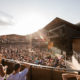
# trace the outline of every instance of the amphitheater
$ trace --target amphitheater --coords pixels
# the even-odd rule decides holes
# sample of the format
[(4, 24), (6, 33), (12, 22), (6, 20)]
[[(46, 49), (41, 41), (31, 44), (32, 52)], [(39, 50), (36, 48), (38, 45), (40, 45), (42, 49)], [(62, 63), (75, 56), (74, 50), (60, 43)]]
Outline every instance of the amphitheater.
[[(35, 38), (36, 40), (36, 35), (34, 34), (41, 33), (43, 36), (44, 34), (45, 39), (51, 41), (49, 42), (53, 42), (54, 47), (58, 48), (59, 50), (60, 48), (60, 54), (63, 54), (65, 51), (66, 55), (66, 64), (67, 68), (66, 69), (60, 68), (51, 67), (47, 66), (43, 66), (29, 63), (20, 61), (20, 62), (22, 66), (21, 65), (21, 70), (22, 70), (29, 65), (30, 65), (30, 68), (28, 76), (28, 80), (62, 80), (62, 74), (65, 73), (71, 73), (78, 72), (79, 74), (80, 66), (79, 68), (80, 64), (79, 66), (80, 60), (79, 56), (80, 57), (79, 53), (80, 55), (80, 28), (79, 24), (73, 24), (69, 22), (59, 18), (56, 18), (52, 21), (42, 29), (37, 32), (36, 32), (33, 34), (27, 36), (27, 38), (27, 39), (29, 39), (28, 37), (31, 36), (31, 37), (36, 43)], [(21, 39), (16, 40), (18, 37), (13, 38), (11, 35), (8, 35), (8, 37), (6, 37), (6, 35), (2, 36), (0, 38), (0, 48), (4, 46), (11, 45), (15, 44), (21, 46), (21, 45), (24, 46), (26, 44), (30, 43), (30, 40), (28, 40), (26, 42), (26, 40), (25, 36), (20, 36), (19, 38)], [(4, 64), (7, 65), (8, 65), (7, 74), (9, 74), (13, 71), (13, 67), (14, 65), (17, 61), (4, 58)], [(44, 48), (47, 45), (43, 45), (43, 43), (39, 43), (42, 44), (36, 47)], [(77, 80), (76, 77), (71, 77), (73, 78), (69, 78), (68, 80)], [(5, 40), (5, 38), (7, 38), (9, 39), (7, 39)], [(77, 65), (75, 65), (75, 61), (76, 63)], [(73, 60), (75, 59), (76, 61)], [(23, 65), (25, 64), (26, 66)], [(78, 67), (76, 66), (78, 65)], [(38, 35), (37, 36), (38, 38)], [(34, 43), (33, 44), (34, 46)]]

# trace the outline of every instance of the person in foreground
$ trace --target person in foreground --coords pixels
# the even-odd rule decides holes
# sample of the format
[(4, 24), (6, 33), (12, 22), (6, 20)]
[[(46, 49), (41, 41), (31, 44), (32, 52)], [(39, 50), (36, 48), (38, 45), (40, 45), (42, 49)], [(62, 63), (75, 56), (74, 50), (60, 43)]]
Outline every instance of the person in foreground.
[(2, 64), (0, 64), (0, 80), (4, 80), (5, 73), (4, 72)]
[(6, 73), (7, 67), (8, 66), (4, 65), (4, 60), (3, 58), (0, 62), (1, 62), (0, 65), (0, 80), (4, 80), (6, 76)]
[(29, 67), (24, 69), (24, 70), (20, 72), (20, 69), (21, 67), (19, 63), (18, 63), (16, 64), (15, 64), (13, 73), (11, 74), (10, 75), (7, 79), (8, 80), (26, 80), (26, 76), (29, 70), (30, 65)]

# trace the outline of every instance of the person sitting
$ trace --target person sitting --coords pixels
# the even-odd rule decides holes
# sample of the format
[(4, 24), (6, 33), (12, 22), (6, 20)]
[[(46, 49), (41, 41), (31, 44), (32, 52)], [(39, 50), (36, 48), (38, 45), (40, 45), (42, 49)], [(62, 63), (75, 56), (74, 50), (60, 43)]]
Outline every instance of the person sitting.
[(13, 73), (9, 75), (10, 76), (6, 79), (9, 80), (26, 80), (26, 76), (29, 70), (30, 66), (29, 65), (27, 69), (26, 67), (23, 71), (20, 72), (21, 66), (18, 62), (17, 64), (15, 64)]
[(4, 72), (2, 64), (0, 64), (0, 80), (4, 80), (5, 72)]

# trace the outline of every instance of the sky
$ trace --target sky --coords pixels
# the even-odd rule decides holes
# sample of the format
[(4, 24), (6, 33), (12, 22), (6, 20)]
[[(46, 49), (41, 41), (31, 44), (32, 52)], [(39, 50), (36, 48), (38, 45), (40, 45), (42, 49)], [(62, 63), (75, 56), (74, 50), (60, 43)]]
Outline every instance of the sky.
[(30, 34), (39, 30), (40, 29), (42, 29), (44, 27), (50, 22), (57, 17), (61, 18), (75, 24), (79, 22), (80, 22), (80, 0), (0, 0), (0, 35), (11, 34), (16, 34), (25, 35)]

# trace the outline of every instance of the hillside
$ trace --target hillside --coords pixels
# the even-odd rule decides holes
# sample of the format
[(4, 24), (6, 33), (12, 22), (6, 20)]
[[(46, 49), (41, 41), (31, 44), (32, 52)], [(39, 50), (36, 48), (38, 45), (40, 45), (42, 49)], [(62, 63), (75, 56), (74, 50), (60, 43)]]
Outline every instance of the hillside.
[(25, 43), (29, 41), (29, 40), (28, 36), (17, 35), (15, 34), (9, 34), (11, 35), (6, 35), (0, 36), (0, 44), (3, 43), (15, 43), (24, 42)]

